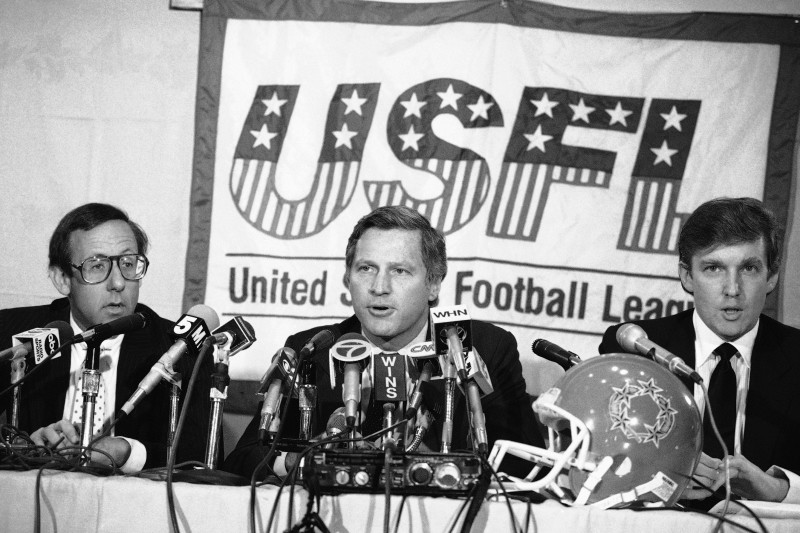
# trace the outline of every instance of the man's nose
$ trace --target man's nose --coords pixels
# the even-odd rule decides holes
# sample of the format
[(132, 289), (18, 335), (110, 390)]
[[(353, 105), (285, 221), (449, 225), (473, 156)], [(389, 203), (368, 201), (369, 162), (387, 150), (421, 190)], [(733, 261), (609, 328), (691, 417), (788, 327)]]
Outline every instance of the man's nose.
[(384, 294), (390, 292), (391, 288), (391, 283), (386, 273), (381, 271), (379, 272), (373, 277), (371, 289), (373, 293), (378, 294)]
[(741, 274), (737, 271), (730, 271), (726, 276), (724, 290), (725, 295), (730, 296), (737, 296), (740, 294), (741, 280)]
[(118, 262), (112, 260), (111, 271), (107, 281), (107, 285), (110, 290), (120, 291), (125, 288), (126, 281), (121, 272)]

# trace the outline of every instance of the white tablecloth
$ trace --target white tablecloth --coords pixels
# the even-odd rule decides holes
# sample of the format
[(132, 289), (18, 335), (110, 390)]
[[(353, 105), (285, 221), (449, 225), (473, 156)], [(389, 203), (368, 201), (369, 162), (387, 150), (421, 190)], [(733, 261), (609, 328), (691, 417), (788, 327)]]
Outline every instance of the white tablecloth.
[[(96, 477), (86, 474), (45, 470), (42, 476), (40, 494), (41, 509), (39, 521), (43, 532), (131, 532), (154, 533), (171, 531), (165, 482), (127, 477)], [(603, 510), (588, 508), (566, 508), (554, 502), (531, 505), (515, 501), (511, 505), (517, 521), (526, 531), (537, 532), (690, 533), (711, 531), (715, 522), (713, 518), (696, 513), (659, 510), (655, 511)], [(249, 532), (249, 488), (195, 484), (179, 482), (173, 485), (181, 532)], [(332, 532), (355, 533), (384, 530), (384, 495), (348, 494), (322, 497), (320, 516)], [(408, 497), (401, 509), (401, 496), (392, 496), (390, 532), (400, 511), (399, 531), (419, 533), (445, 532), (450, 530), (464, 500), (435, 497)], [(5, 472), (0, 472), (0, 533), (34, 532), (37, 472)], [(763, 520), (770, 533), (796, 533), (800, 531), (800, 505), (761, 505), (765, 511)], [(485, 502), (471, 531), (505, 532), (514, 530), (506, 502)], [(263, 531), (277, 493), (277, 487), (265, 486), (257, 490), (257, 528)], [(287, 528), (288, 494), (284, 489), (279, 508), (278, 519), (271, 531), (281, 532)], [(306, 493), (301, 490), (295, 495), (294, 524), (300, 519), (305, 511)], [(728, 518), (758, 532), (759, 527), (754, 519), (741, 513)], [(524, 523), (530, 509), (527, 529)], [(460, 521), (453, 530), (460, 532)]]

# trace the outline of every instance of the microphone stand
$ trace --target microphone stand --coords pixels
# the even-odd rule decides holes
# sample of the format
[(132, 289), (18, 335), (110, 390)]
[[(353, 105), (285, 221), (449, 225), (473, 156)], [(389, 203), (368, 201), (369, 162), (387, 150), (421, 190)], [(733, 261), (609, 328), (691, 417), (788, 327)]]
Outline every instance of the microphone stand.
[[(243, 486), (249, 484), (249, 479), (239, 475), (215, 469), (218, 446), (222, 417), (222, 405), (227, 394), (227, 384), (229, 380), (227, 369), (227, 364), (217, 363), (212, 379), (211, 395), (213, 403), (216, 395), (220, 396), (210, 415), (205, 468), (196, 468), (192, 470), (173, 471), (177, 454), (176, 446), (185, 422), (186, 411), (192, 405), (190, 401), (197, 372), (202, 360), (213, 346), (209, 337), (207, 337), (198, 353), (193, 372), (188, 384), (176, 430), (175, 438), (169, 450), (167, 468), (168, 500), (172, 503), (171, 481), (232, 486)], [(229, 351), (225, 349), (225, 360), (229, 359)], [(225, 383), (222, 389), (218, 389), (216, 385), (220, 385)], [(209, 453), (213, 460), (209, 461)]]
[[(10, 383), (12, 386), (21, 380), (25, 373), (26, 367), (26, 357), (21, 357), (11, 361), (11, 374)], [(10, 425), (16, 428), (19, 426), (19, 415), (21, 391), (20, 392), (21, 385), (13, 388), (12, 399), (12, 405), (10, 421)]]
[(182, 377), (180, 373), (176, 372), (172, 376), (170, 388), (170, 402), (169, 407), (170, 411), (169, 416), (169, 430), (167, 444), (167, 448), (168, 454), (173, 445), (179, 414), (179, 402), (182, 383), (181, 384)]
[(218, 347), (215, 367), (215, 371), (212, 375), (212, 385), (210, 389), (210, 398), (211, 404), (205, 460), (206, 467), (211, 470), (215, 470), (217, 465), (217, 459), (219, 452), (219, 443), (221, 432), (224, 403), (227, 397), (228, 386), (230, 382), (228, 371), (230, 350), (227, 343)]
[(443, 375), (445, 390), (445, 408), (442, 429), (441, 444), (440, 453), (450, 453), (452, 440), (455, 403), (456, 375), (456, 369), (447, 356), (443, 364)]
[(486, 428), (485, 417), (480, 398), (480, 387), (474, 379), (470, 379), (464, 384), (465, 390), (465, 398), (467, 402), (467, 408), (471, 414), (470, 419), (470, 424), (473, 434), (473, 446), (476, 452), (484, 458), (488, 453), (488, 436)]
[(314, 416), (316, 409), (317, 398), (316, 373), (316, 364), (309, 355), (309, 359), (303, 362), (301, 370), (301, 383), (298, 387), (298, 399), (300, 415), (300, 423), (299, 440), (308, 441), (313, 437), (314, 420)]
[(82, 372), (82, 388), (81, 392), (83, 395), (82, 418), (81, 445), (83, 452), (87, 454), (82, 460), (82, 464), (87, 465), (90, 461), (90, 454), (88, 449), (93, 437), (93, 427), (96, 399), (99, 392), (100, 384), (102, 376), (99, 370), (100, 348), (100, 342), (90, 339), (87, 343), (87, 354)]

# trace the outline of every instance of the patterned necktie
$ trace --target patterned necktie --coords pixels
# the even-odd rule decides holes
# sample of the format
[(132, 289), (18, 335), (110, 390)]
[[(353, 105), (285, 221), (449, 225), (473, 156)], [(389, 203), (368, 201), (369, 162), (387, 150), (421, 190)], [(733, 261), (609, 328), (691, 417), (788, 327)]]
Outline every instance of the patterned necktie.
[[(713, 413), (717, 426), (730, 455), (734, 453), (734, 440), (737, 410), (737, 381), (733, 366), (732, 356), (738, 353), (735, 347), (728, 343), (723, 343), (712, 352), (719, 360), (711, 376), (708, 391), (708, 403)], [(723, 454), (722, 448), (710, 424), (710, 418), (706, 412), (704, 419), (704, 446), (703, 451), (711, 457), (722, 458)]]

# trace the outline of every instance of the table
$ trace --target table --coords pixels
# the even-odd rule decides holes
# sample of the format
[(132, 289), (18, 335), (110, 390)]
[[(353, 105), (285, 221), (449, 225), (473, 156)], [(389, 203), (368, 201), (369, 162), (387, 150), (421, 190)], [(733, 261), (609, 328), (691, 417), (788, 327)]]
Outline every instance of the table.
[[(165, 482), (148, 479), (121, 476), (97, 477), (88, 474), (45, 470), (41, 479), (41, 532), (131, 532), (154, 533), (171, 531)], [(526, 515), (530, 509), (527, 531), (539, 533), (564, 532), (665, 533), (711, 531), (715, 522), (713, 518), (699, 514), (669, 510), (645, 511), (619, 510), (603, 510), (586, 507), (567, 508), (555, 502), (531, 505), (512, 501), (511, 506), (517, 521), (524, 527)], [(178, 482), (173, 485), (181, 532), (249, 532), (249, 487), (219, 486)], [(320, 515), (332, 532), (353, 533), (383, 531), (385, 499), (383, 495), (348, 494), (322, 497)], [(18, 472), (0, 471), (0, 533), (29, 532), (35, 530), (35, 503), (36, 471)], [(435, 533), (450, 531), (464, 501), (450, 498), (413, 496), (407, 498), (402, 508), (398, 532)], [(797, 533), (800, 529), (800, 505), (781, 505), (752, 502), (770, 533)], [(503, 500), (484, 503), (471, 531), (513, 532), (508, 506)], [(257, 525), (262, 532), (277, 493), (277, 487), (263, 486), (257, 490)], [(287, 528), (288, 494), (284, 491), (272, 531), (281, 532)], [(294, 524), (304, 515), (307, 494), (300, 489), (295, 495)], [(750, 529), (760, 531), (756, 521), (748, 516), (736, 515), (729, 518)], [(402, 497), (392, 496), (390, 530), (393, 531)], [(460, 532), (460, 521), (453, 530)]]

